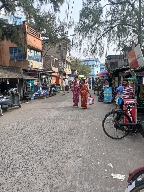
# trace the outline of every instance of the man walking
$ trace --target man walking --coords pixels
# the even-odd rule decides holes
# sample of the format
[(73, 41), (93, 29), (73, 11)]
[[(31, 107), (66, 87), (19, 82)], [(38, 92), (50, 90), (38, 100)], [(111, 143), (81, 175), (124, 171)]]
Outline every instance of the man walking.
[(69, 83), (67, 78), (65, 78), (65, 92), (66, 90), (68, 94), (69, 92)]

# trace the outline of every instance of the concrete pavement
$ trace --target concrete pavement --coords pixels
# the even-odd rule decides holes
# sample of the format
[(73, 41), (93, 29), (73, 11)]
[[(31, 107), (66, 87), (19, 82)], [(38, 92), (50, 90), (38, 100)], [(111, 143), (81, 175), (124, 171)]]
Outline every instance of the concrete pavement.
[[(102, 129), (101, 122), (104, 116), (114, 105), (109, 104), (97, 103), (97, 98), (95, 95), (95, 104), (91, 106), (86, 110), (72, 107), (71, 92), (63, 96), (60, 92), (57, 96), (48, 99), (32, 101), (28, 104), (22, 104), (22, 109), (13, 109), (3, 115), (0, 119), (0, 191), (3, 192), (65, 192), (123, 192), (127, 185), (126, 179), (123, 181), (111, 178), (111, 173), (118, 173), (127, 176), (129, 171), (144, 164), (144, 154), (143, 150), (144, 140), (140, 135), (136, 136), (130, 136), (118, 141), (108, 138), (104, 133)], [(111, 162), (113, 168), (107, 165)]]

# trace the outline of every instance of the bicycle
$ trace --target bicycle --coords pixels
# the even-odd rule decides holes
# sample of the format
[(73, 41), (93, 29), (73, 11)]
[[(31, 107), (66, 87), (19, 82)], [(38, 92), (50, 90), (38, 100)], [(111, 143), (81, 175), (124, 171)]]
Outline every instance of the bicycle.
[[(133, 102), (128, 102), (130, 103), (124, 104), (126, 106), (126, 110), (119, 109), (113, 110), (107, 114), (105, 116), (102, 122), (102, 125), (104, 133), (109, 137), (113, 139), (121, 139), (125, 137), (130, 133), (140, 133), (144, 138), (144, 127), (143, 127), (141, 122), (140, 121), (136, 122), (135, 123), (134, 118), (132, 114), (131, 109), (137, 104)], [(112, 131), (115, 131), (115, 133), (121, 135), (119, 136), (117, 135), (113, 136), (110, 134), (108, 132), (106, 128), (107, 125), (109, 130), (110, 128), (109, 123), (111, 123), (112, 121)], [(128, 122), (129, 123), (124, 123), (123, 121), (125, 117), (126, 122)], [(109, 119), (111, 115), (113, 119), (111, 120), (109, 120)], [(128, 110), (128, 115), (127, 113)], [(123, 122), (120, 122), (121, 121)]]

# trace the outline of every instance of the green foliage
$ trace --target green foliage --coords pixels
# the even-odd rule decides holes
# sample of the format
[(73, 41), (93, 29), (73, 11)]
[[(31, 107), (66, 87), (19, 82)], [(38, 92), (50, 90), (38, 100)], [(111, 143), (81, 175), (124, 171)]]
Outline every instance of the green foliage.
[[(48, 11), (46, 12), (41, 10), (42, 5), (43, 7), (51, 4), (53, 6), (54, 10), (55, 11), (59, 11), (59, 7), (64, 3), (64, 0), (56, 0), (58, 1), (52, 0), (37, 0), (39, 1), (31, 0), (0, 0), (0, 10), (3, 9), (8, 13), (14, 14), (18, 11), (16, 10), (21, 10), (26, 17), (28, 24), (36, 30), (42, 32), (42, 37), (48, 39), (50, 44), (56, 44), (59, 38), (60, 30), (61, 25), (56, 23), (56, 17), (53, 12)], [(19, 31), (16, 30), (18, 29), (14, 29), (14, 25), (12, 25), (8, 24), (3, 21), (0, 21), (0, 40), (4, 40), (5, 35), (7, 39), (11, 39), (11, 41), (19, 45), (20, 45), (21, 40), (20, 38)]]
[[(82, 9), (80, 13), (80, 17), (79, 22), (75, 29), (76, 33), (80, 38), (80, 42), (86, 40), (90, 43), (86, 43), (89, 45), (89, 52), (92, 52), (92, 54), (98, 54), (102, 55), (104, 51), (104, 47), (108, 44), (108, 48), (113, 42), (117, 47), (119, 49), (128, 46), (132, 45), (132, 43), (142, 43), (144, 36), (144, 21), (141, 19), (144, 18), (144, 1), (141, 0), (141, 4), (139, 8), (139, 0), (108, 0), (109, 3), (104, 5), (104, 2), (100, 0), (84, 0)], [(105, 44), (105, 39), (107, 41)]]
[(87, 65), (82, 65), (82, 62), (78, 59), (74, 59), (73, 58), (72, 63), (71, 69), (73, 70), (77, 70), (78, 74), (80, 75), (84, 75), (85, 77), (89, 77), (89, 75), (91, 71), (89, 66)]

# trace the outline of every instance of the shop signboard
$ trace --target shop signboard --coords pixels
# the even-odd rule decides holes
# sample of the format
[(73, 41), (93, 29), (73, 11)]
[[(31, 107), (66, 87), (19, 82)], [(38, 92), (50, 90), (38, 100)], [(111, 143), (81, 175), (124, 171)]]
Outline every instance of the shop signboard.
[(136, 56), (134, 49), (132, 49), (127, 55), (128, 62), (131, 69), (135, 69), (139, 67), (139, 66)]
[(112, 99), (112, 87), (105, 87), (104, 90), (104, 103), (110, 103)]
[[(137, 108), (136, 103), (137, 103), (136, 99), (124, 99), (124, 109), (126, 112), (126, 113), (130, 118), (132, 122), (133, 123), (137, 123)], [(129, 111), (128, 109), (127, 111), (128, 104), (130, 103), (135, 103), (135, 105), (131, 106)], [(124, 117), (124, 123), (129, 123), (127, 119)]]
[(144, 58), (141, 50), (140, 45), (137, 45), (134, 49), (135, 53), (138, 63), (139, 67), (143, 67), (144, 65)]

